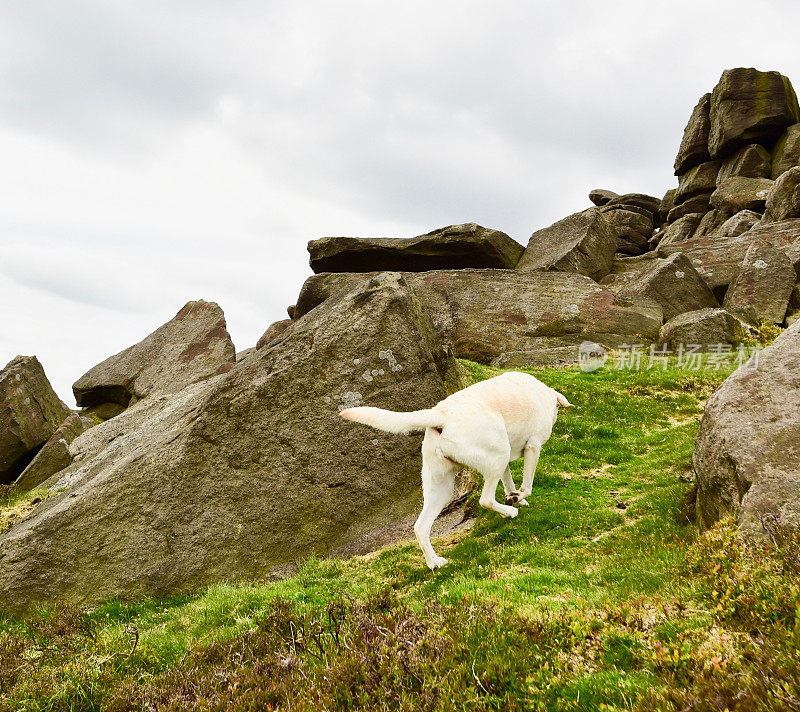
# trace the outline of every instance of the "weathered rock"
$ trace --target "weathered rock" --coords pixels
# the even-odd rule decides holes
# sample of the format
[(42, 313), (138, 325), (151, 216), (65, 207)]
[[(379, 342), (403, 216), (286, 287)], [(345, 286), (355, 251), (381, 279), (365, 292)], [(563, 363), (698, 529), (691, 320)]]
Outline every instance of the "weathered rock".
[(759, 242), (750, 246), (746, 253), (745, 257), (725, 295), (723, 306), (730, 310), (749, 306), (754, 308), (759, 318), (778, 324), (783, 324), (793, 287), (797, 278), (793, 264), (784, 252), (779, 251), (768, 242)]
[(786, 126), (800, 121), (797, 98), (788, 78), (776, 72), (763, 72), (750, 68), (737, 68), (724, 71), (719, 82), (712, 92), (709, 114), (710, 124), (708, 147), (711, 158), (720, 157), (743, 145), (755, 142), (770, 144), (782, 134)]
[(661, 206), (661, 200), (653, 196), (639, 193), (626, 193), (618, 196), (609, 201), (606, 205), (613, 207), (615, 206), (629, 209), (632, 207), (640, 208), (653, 216), (656, 216)]
[(609, 190), (596, 188), (589, 192), (589, 200), (596, 206), (600, 206), (604, 205), (614, 198), (618, 197), (618, 194)]
[(770, 153), (762, 146), (758, 144), (751, 144), (741, 149), (722, 162), (716, 181), (717, 185), (732, 177), (769, 178), (771, 169), (771, 160)]
[[(585, 340), (592, 340), (608, 347), (614, 347), (635, 337), (646, 340), (656, 339), (662, 320), (661, 312), (648, 302), (619, 299), (587, 277), (560, 272), (523, 272), (519, 270), (444, 270), (422, 273), (403, 273), (425, 309), (431, 316), (442, 341), (450, 346), (457, 357), (488, 363), (503, 353), (515, 351), (534, 351), (578, 344)], [(352, 287), (357, 274), (329, 273), (308, 277), (297, 300), (298, 315), (306, 313), (332, 296)]]
[(719, 304), (711, 290), (694, 268), (686, 256), (679, 252), (664, 259), (653, 259), (642, 262), (640, 272), (627, 273), (630, 277), (608, 287), (620, 297), (627, 298), (644, 298), (653, 300), (661, 306), (666, 321), (682, 313), (707, 308), (718, 308)]
[(689, 213), (670, 224), (662, 231), (662, 235), (658, 243), (660, 245), (666, 245), (682, 241), (693, 236), (704, 216), (700, 213)]
[(800, 218), (800, 167), (794, 167), (781, 174), (775, 182), (767, 198), (763, 219), (764, 223), (776, 222), (794, 218)]
[(657, 217), (657, 225), (664, 225), (667, 221), (668, 214), (675, 204), (675, 197), (677, 193), (677, 189), (669, 189), (664, 195), (659, 206)]
[(674, 165), (676, 175), (680, 175), (690, 168), (709, 159), (708, 142), (710, 120), (709, 116), (711, 93), (702, 96), (695, 107), (685, 128), (681, 144)]
[(699, 524), (706, 529), (726, 515), (737, 514), (740, 527), (746, 534), (759, 535), (764, 533), (759, 517), (766, 515), (778, 516), (785, 524), (800, 526), (800, 321), (776, 339), (773, 345), (759, 353), (757, 361), (739, 369), (723, 383), (707, 402), (695, 444), (694, 465), (698, 484), (697, 511)]
[(710, 350), (721, 345), (737, 345), (750, 336), (750, 328), (742, 321), (722, 308), (707, 308), (679, 314), (668, 321), (662, 326), (658, 343), (676, 352), (682, 344), (685, 349), (699, 345), (702, 350)]
[(603, 209), (603, 215), (612, 226), (617, 236), (616, 252), (629, 255), (638, 255), (647, 250), (649, 240), (653, 233), (654, 225), (652, 213), (635, 205), (626, 206), (609, 203)]
[(589, 276), (596, 280), (608, 273), (617, 245), (617, 237), (615, 231), (598, 208), (592, 208), (569, 216), (548, 227), (533, 233), (526, 249), (517, 265), (517, 269), (527, 271), (549, 270), (582, 274)]
[(691, 197), (682, 203), (675, 206), (668, 212), (667, 223), (670, 224), (687, 215), (693, 213), (706, 214), (711, 208), (710, 201), (711, 193), (707, 194), (702, 194)]
[(730, 210), (715, 208), (704, 215), (697, 227), (693, 236), (698, 236), (715, 233), (733, 214)]
[(714, 161), (707, 161), (691, 168), (684, 174), (680, 176), (678, 188), (675, 197), (675, 203), (679, 204), (691, 197), (700, 194), (708, 194), (715, 190), (717, 183), (717, 177), (719, 173), (722, 162), (718, 160)]
[(272, 323), (257, 341), (256, 349), (260, 349), (270, 344), (284, 332), (293, 323), (293, 319), (286, 319)]
[(787, 327), (791, 326), (800, 319), (800, 282), (794, 286), (790, 299), (787, 311), (786, 322)]
[(291, 320), (295, 318), (294, 310), (295, 312), (295, 306), (294, 304), (287, 307), (287, 312), (288, 316)]
[(755, 178), (731, 177), (719, 185), (710, 197), (710, 202), (713, 207), (727, 210), (734, 213), (744, 210), (752, 210), (762, 212), (764, 208), (768, 194), (773, 185), (773, 181), (765, 178)]
[[(766, 241), (787, 255), (795, 267), (796, 271), (800, 270), (800, 218), (776, 223), (759, 224), (747, 231), (735, 236), (711, 235), (690, 238), (679, 243), (658, 246), (657, 253), (662, 257), (680, 251), (687, 255), (696, 269), (706, 281), (720, 300), (724, 294), (724, 288), (731, 283), (750, 246)], [(723, 289), (721, 294), (717, 293), (717, 288)]]
[(278, 347), (263, 348), (225, 374), (191, 385), (179, 393), (146, 397), (117, 418), (92, 428), (72, 443), (77, 454), (89, 442), (108, 442), (97, 454), (86, 452), (59, 476), (55, 494), (0, 537), (0, 608), (15, 614), (45, 601), (62, 600), (84, 605), (108, 599), (183, 594), (219, 581), (284, 574), (308, 556), (350, 555), (375, 549), (399, 536), (406, 537), (421, 500), (419, 437), (402, 438), (355, 426), (338, 417), (338, 407), (361, 403), (400, 410), (430, 407), (458, 385), (457, 364), (440, 345), (430, 321), (402, 277), (384, 274), (332, 299), (306, 319), (296, 322)]
[(236, 361), (237, 363), (249, 357), (257, 350), (256, 347), (250, 347), (239, 351), (236, 355)]
[(793, 167), (800, 165), (800, 124), (796, 124), (787, 128), (786, 132), (782, 135), (773, 148), (771, 156), (772, 164), (770, 175), (771, 179), (776, 179), (783, 173)]
[(81, 415), (100, 421), (105, 421), (117, 416), (125, 410), (125, 407), (117, 403), (103, 403), (86, 408), (81, 411)]
[(73, 413), (62, 423), (51, 437), (38, 452), (31, 462), (14, 482), (14, 487), (21, 491), (27, 491), (33, 489), (71, 464), (72, 458), (69, 448), (70, 443), (86, 430), (96, 424), (91, 418), (79, 414)]
[(15, 480), (27, 466), (38, 450), (53, 434), (61, 423), (70, 415), (71, 411), (58, 397), (53, 390), (36, 356), (17, 356), (0, 371), (0, 484), (7, 484)]
[(327, 272), (368, 272), (384, 270), (421, 271), (440, 269), (483, 268), (514, 268), (522, 255), (524, 248), (503, 232), (485, 228), (474, 223), (452, 225), (412, 238), (374, 238), (326, 237), (308, 242), (310, 265), (314, 273)]
[(217, 303), (201, 301), (189, 301), (173, 319), (160, 327), (142, 341), (107, 359), (83, 375), (72, 387), (78, 406), (91, 406), (112, 401), (127, 406), (152, 393), (161, 392), (175, 392), (190, 384), (230, 370), (235, 362), (235, 349), (227, 330), (223, 312)]
[(739, 211), (729, 218), (713, 232), (717, 235), (725, 237), (739, 235), (749, 230), (754, 226), (759, 223), (761, 216), (755, 212), (747, 210), (743, 211)]

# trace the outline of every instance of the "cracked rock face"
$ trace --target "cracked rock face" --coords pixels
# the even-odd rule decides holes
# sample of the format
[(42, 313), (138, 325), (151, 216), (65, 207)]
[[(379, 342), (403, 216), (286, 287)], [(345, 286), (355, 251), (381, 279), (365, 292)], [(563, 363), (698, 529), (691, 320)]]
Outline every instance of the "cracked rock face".
[(514, 268), (523, 253), (523, 247), (503, 232), (486, 228), (474, 223), (467, 223), (438, 229), (426, 234), (411, 238), (378, 238), (326, 237), (308, 242), (310, 265), (314, 273), (327, 272), (369, 272), (385, 270), (410, 271), (425, 271), (438, 269), (485, 268)]
[(774, 515), (795, 526), (800, 526), (800, 321), (781, 335), (772, 345), (759, 354), (756, 368), (740, 368), (714, 393), (707, 403), (695, 444), (694, 463), (698, 484), (697, 512), (700, 525), (707, 528), (727, 514), (737, 514), (742, 531), (756, 535), (762, 532), (759, 516)]
[[(588, 276), (597, 281), (610, 272), (614, 254), (617, 249), (617, 231), (598, 208), (591, 208), (569, 216), (548, 227), (533, 233), (527, 247), (518, 264), (516, 269), (527, 271), (547, 270), (576, 273)], [(652, 219), (649, 229), (652, 233)]]
[(112, 598), (130, 599), (145, 595), (161, 596), (193, 591), (218, 581), (276, 575), (294, 570), (296, 562), (311, 555), (330, 556), (364, 553), (409, 533), (420, 503), (420, 436), (398, 437), (340, 419), (339, 408), (357, 403), (400, 410), (428, 408), (460, 386), (457, 363), (440, 342), (430, 320), (402, 276), (385, 273), (359, 283), (285, 329), (278, 341), (249, 355), (228, 372), (191, 385), (176, 393), (151, 394), (115, 417), (86, 431), (70, 444), (73, 463), (44, 483), (56, 493), (0, 537), (0, 609), (19, 612), (39, 602), (60, 599), (84, 605)]
[(25, 468), (41, 446), (51, 437), (61, 423), (70, 415), (71, 411), (58, 397), (53, 390), (38, 359), (34, 356), (17, 356), (0, 371), (0, 483), (6, 484), (14, 481)]
[(96, 406), (105, 403), (116, 403), (126, 407), (151, 394), (175, 392), (190, 384), (230, 370), (235, 362), (235, 349), (227, 330), (224, 314), (216, 302), (190, 301), (170, 320), (140, 342), (107, 359), (83, 375), (72, 387), (78, 405), (82, 407)]

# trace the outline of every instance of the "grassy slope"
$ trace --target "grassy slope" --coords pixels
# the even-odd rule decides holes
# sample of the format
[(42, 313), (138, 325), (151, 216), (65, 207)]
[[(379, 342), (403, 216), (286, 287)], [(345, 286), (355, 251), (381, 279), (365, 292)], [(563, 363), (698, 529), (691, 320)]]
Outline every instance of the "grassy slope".
[[(254, 674), (254, 663), (231, 649), (216, 666), (227, 673), (224, 695), (207, 675), (209, 652), (220, 641), (242, 641), (263, 633), (278, 598), (287, 599), (299, 625), (316, 625), (330, 600), (364, 600), (390, 589), (393, 603), (378, 605), (378, 613), (349, 612), (348, 620), (396, 609), (445, 638), (439, 663), (431, 662), (416, 687), (342, 694), (347, 684), (333, 681), (345, 666), (365, 690), (364, 672), (352, 673), (349, 652), (332, 648), (318, 658), (291, 639), (273, 632), (261, 660), (290, 645), (297, 660), (285, 674), (279, 667), (261, 677), (287, 677), (287, 689), (308, 689), (300, 701), (273, 690), (269, 701), (294, 707), (477, 709), (621, 709), (683, 705), (710, 674), (714, 685), (740, 673), (746, 643), (742, 630), (753, 625), (740, 610), (729, 580), (705, 565), (717, 555), (737, 548), (727, 529), (701, 541), (680, 506), (688, 490), (693, 441), (704, 401), (727, 373), (673, 369), (631, 372), (605, 369), (588, 375), (576, 370), (540, 369), (533, 373), (566, 395), (578, 408), (563, 409), (541, 459), (529, 504), (514, 521), (475, 508), (478, 518), (473, 530), (437, 544), (450, 563), (433, 574), (426, 569), (416, 544), (393, 546), (373, 556), (343, 561), (307, 561), (297, 576), (281, 582), (220, 585), (187, 599), (126, 605), (109, 603), (88, 614), (94, 636), (81, 635), (85, 620), (68, 611), (61, 631), (48, 631), (48, 620), (58, 627), (58, 615), (45, 613), (25, 621), (0, 621), (0, 666), (16, 664), (20, 672), (6, 678), (0, 709), (85, 709), (113, 706), (133, 709), (167, 690), (160, 704), (172, 708), (248, 706), (227, 675)], [(794, 590), (786, 589), (779, 564), (771, 561), (761, 576), (764, 596), (787, 595), (782, 608), (791, 611)], [(776, 626), (777, 637), (792, 634), (790, 615), (758, 624)], [(473, 381), (494, 375), (492, 369), (464, 362)], [(198, 681), (190, 695), (174, 680), (195, 675)], [(448, 690), (453, 690), (431, 702), (426, 689)], [(501, 627), (492, 610), (512, 616)], [(511, 468), (519, 483), (521, 462)], [(431, 600), (442, 602), (444, 609), (432, 610)], [(7, 652), (22, 639), (24, 650)], [(241, 687), (258, 686), (250, 676)], [(685, 561), (694, 559), (694, 574)]]

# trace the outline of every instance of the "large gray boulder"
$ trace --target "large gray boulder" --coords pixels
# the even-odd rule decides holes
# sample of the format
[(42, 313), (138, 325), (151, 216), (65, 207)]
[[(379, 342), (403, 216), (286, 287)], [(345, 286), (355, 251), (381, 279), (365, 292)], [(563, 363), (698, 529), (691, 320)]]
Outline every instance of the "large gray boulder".
[(473, 223), (444, 227), (414, 238), (376, 238), (326, 237), (308, 242), (310, 265), (314, 273), (327, 272), (369, 272), (385, 270), (410, 271), (424, 271), (438, 269), (484, 268), (514, 268), (522, 255), (524, 248), (503, 232), (486, 228)]
[(616, 205), (612, 202), (602, 208), (603, 214), (616, 233), (617, 237), (616, 252), (635, 256), (647, 251), (649, 242), (654, 230), (654, 217), (651, 211), (635, 205)]
[(711, 93), (702, 96), (695, 107), (685, 128), (683, 136), (674, 165), (675, 175), (682, 175), (690, 168), (709, 159), (708, 142), (710, 123), (710, 107)]
[(762, 72), (752, 68), (735, 68), (724, 71), (719, 82), (712, 92), (709, 112), (710, 120), (708, 147), (711, 158), (722, 157), (740, 146), (755, 142), (770, 144), (781, 135), (787, 126), (800, 121), (800, 112), (796, 95), (788, 78), (775, 71)]
[(715, 230), (713, 232), (718, 235), (724, 237), (730, 237), (739, 235), (749, 230), (759, 223), (761, 219), (761, 215), (753, 211), (745, 210), (736, 213), (730, 217)]
[(711, 290), (686, 256), (679, 252), (663, 259), (655, 258), (642, 261), (639, 265), (639, 270), (622, 275), (625, 278), (609, 284), (609, 288), (619, 297), (628, 298), (644, 298), (652, 300), (659, 304), (663, 311), (664, 319), (668, 320), (682, 313), (707, 308), (718, 308), (719, 304)]
[(768, 242), (758, 242), (749, 247), (737, 272), (725, 295), (723, 305), (726, 309), (733, 310), (753, 307), (758, 318), (778, 324), (783, 324), (792, 291), (797, 278), (793, 264), (787, 255), (774, 247)]
[(667, 216), (667, 223), (670, 224), (689, 214), (696, 213), (704, 214), (711, 209), (710, 199), (712, 193), (703, 193), (691, 197), (678, 204), (671, 208)]
[[(539, 351), (578, 344), (585, 340), (591, 340), (611, 348), (633, 339), (653, 341), (657, 336), (662, 320), (662, 310), (648, 300), (620, 299), (585, 276), (558, 272), (525, 272), (518, 270), (444, 270), (422, 273), (403, 273), (431, 318), (442, 340), (452, 348), (455, 356), (489, 364), (501, 354), (513, 351)], [(342, 273), (317, 274), (306, 280), (297, 301), (297, 314), (305, 314), (334, 295), (352, 287), (358, 275)]]
[(707, 402), (695, 444), (694, 464), (698, 485), (697, 509), (699, 525), (707, 528), (726, 515), (737, 514), (741, 530), (751, 534), (763, 534), (759, 516), (772, 515), (791, 525), (800, 526), (800, 322), (797, 322), (757, 356), (757, 361), (739, 369), (723, 383)]
[(707, 308), (679, 314), (668, 321), (661, 328), (659, 344), (667, 347), (676, 352), (682, 347), (687, 350), (692, 346), (699, 346), (702, 351), (713, 350), (718, 347), (738, 345), (752, 336), (752, 331), (747, 323), (722, 308)]
[(30, 463), (14, 482), (14, 488), (20, 491), (32, 490), (51, 477), (71, 464), (73, 458), (69, 446), (75, 439), (89, 428), (96, 424), (92, 418), (74, 412), (62, 423), (38, 452)]
[(608, 273), (617, 245), (617, 233), (598, 208), (592, 208), (569, 216), (548, 227), (533, 233), (525, 250), (517, 265), (517, 270), (530, 271), (549, 270), (582, 274), (598, 280)]
[(767, 198), (763, 219), (764, 223), (775, 222), (795, 218), (800, 218), (800, 167), (794, 167), (781, 174), (775, 182)]
[(788, 127), (785, 132), (776, 143), (772, 150), (771, 157), (772, 163), (770, 176), (773, 180), (776, 179), (786, 171), (796, 166), (800, 166), (800, 123)]
[(70, 409), (60, 400), (53, 390), (38, 359), (34, 356), (17, 356), (0, 371), (0, 484), (12, 483), (27, 466), (38, 450), (53, 434), (59, 426), (71, 413)]
[(136, 403), (122, 414), (87, 431), (72, 443), (77, 460), (49, 482), (56, 493), (0, 537), (0, 609), (16, 614), (40, 603), (61, 600), (86, 605), (113, 598), (174, 595), (198, 590), (214, 582), (283, 574), (310, 556), (349, 555), (373, 550), (399, 537), (407, 537), (420, 504), (420, 437), (400, 437), (354, 426), (338, 417), (338, 409), (360, 403), (399, 410), (428, 408), (459, 386), (457, 364), (438, 341), (433, 326), (406, 282), (396, 274), (383, 274), (339, 295), (285, 331), (276, 345), (256, 351), (229, 372), (171, 394), (153, 395)]
[(712, 192), (716, 189), (718, 175), (722, 164), (720, 160), (704, 162), (690, 169), (679, 178), (679, 184), (674, 200), (675, 204), (679, 204), (683, 202), (687, 199), (695, 195)]
[(704, 216), (702, 213), (690, 213), (680, 218), (668, 225), (661, 231), (658, 245), (667, 245), (685, 240), (690, 238), (694, 235)]
[(751, 245), (768, 242), (789, 257), (796, 270), (800, 270), (800, 218), (767, 224), (757, 224), (749, 230), (736, 235), (727, 236), (720, 234), (705, 235), (691, 238), (678, 243), (657, 246), (657, 253), (661, 256), (667, 256), (676, 252), (683, 252), (717, 295), (717, 288), (723, 289), (720, 299), (724, 296), (724, 288), (731, 283)]
[(730, 210), (715, 208), (705, 214), (698, 225), (693, 236), (698, 236), (708, 234), (716, 233), (721, 227), (733, 214)]
[(589, 192), (589, 198), (592, 203), (597, 206), (601, 206), (606, 204), (611, 200), (619, 196), (618, 194), (612, 191), (605, 189), (595, 188)]
[(769, 178), (771, 169), (771, 157), (769, 152), (762, 146), (758, 144), (751, 144), (744, 147), (723, 161), (717, 176), (717, 185), (732, 177)]
[(107, 359), (84, 374), (72, 387), (78, 406), (88, 407), (110, 402), (127, 406), (152, 393), (175, 392), (190, 384), (230, 370), (235, 362), (235, 349), (227, 330), (224, 314), (216, 302), (190, 301), (170, 320), (140, 342)]
[(732, 214), (744, 210), (763, 211), (768, 196), (774, 182), (766, 178), (749, 178), (734, 176), (721, 183), (712, 194), (710, 198), (710, 204), (715, 208), (728, 210)]

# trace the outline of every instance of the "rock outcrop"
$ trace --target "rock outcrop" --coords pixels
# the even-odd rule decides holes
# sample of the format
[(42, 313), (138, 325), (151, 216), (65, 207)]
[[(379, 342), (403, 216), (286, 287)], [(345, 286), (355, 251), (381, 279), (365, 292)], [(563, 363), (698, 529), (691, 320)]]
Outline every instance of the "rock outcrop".
[(420, 437), (403, 438), (349, 425), (337, 416), (339, 408), (361, 403), (401, 410), (430, 407), (458, 386), (457, 364), (439, 342), (429, 318), (402, 276), (386, 274), (364, 281), (285, 330), (280, 342), (240, 362), (229, 372), (192, 385), (175, 394), (151, 395), (112, 420), (92, 428), (72, 443), (77, 454), (86, 444), (108, 442), (98, 453), (87, 453), (59, 475), (55, 494), (0, 537), (0, 609), (16, 613), (44, 601), (63, 600), (85, 605), (113, 597), (126, 598), (193, 591), (216, 581), (265, 576), (291, 570), (299, 558), (364, 553), (408, 532), (419, 503)]
[(708, 143), (710, 123), (710, 110), (711, 92), (702, 96), (693, 110), (689, 120), (684, 130), (683, 138), (674, 164), (675, 174), (679, 176), (683, 174), (689, 169), (709, 159)]
[(711, 158), (718, 158), (743, 145), (754, 142), (773, 142), (782, 134), (786, 127), (800, 121), (797, 98), (788, 78), (777, 72), (763, 72), (750, 68), (737, 68), (724, 71), (719, 82), (712, 92), (709, 109), (710, 123), (708, 141), (708, 150)]
[[(800, 218), (776, 223), (758, 224), (749, 230), (736, 235), (705, 235), (688, 239), (681, 242), (658, 246), (657, 253), (661, 256), (667, 256), (676, 252), (683, 252), (721, 300), (724, 290), (732, 281), (748, 250), (751, 245), (768, 242), (788, 256), (797, 269), (800, 264)], [(722, 296), (717, 292), (717, 288), (721, 289)]]
[(796, 166), (800, 166), (800, 123), (789, 127), (777, 142), (773, 148), (771, 155), (772, 164), (770, 177), (774, 180), (791, 168)]
[(800, 217), (800, 167), (795, 167), (788, 170), (778, 177), (768, 195), (763, 218), (764, 223), (777, 222)]
[(74, 412), (60, 425), (13, 484), (18, 491), (27, 491), (33, 489), (70, 465), (73, 459), (69, 446), (76, 438), (97, 423), (91, 418)]
[(759, 517), (766, 515), (777, 516), (788, 524), (800, 527), (800, 321), (791, 327), (757, 357), (757, 362), (736, 371), (709, 399), (700, 426), (694, 450), (694, 467), (698, 482), (697, 512), (700, 525), (707, 528), (725, 515), (737, 514), (741, 529), (750, 534), (763, 533)]
[(678, 315), (665, 323), (661, 329), (659, 344), (676, 351), (681, 347), (700, 346), (701, 350), (709, 350), (722, 345), (738, 345), (751, 336), (751, 330), (746, 323), (724, 309), (716, 308), (707, 308)]
[(514, 268), (522, 255), (524, 248), (503, 232), (486, 228), (473, 223), (445, 227), (414, 238), (374, 238), (326, 237), (308, 242), (310, 265), (314, 273), (327, 272), (369, 272), (386, 270), (405, 271), (425, 271), (438, 269), (487, 268)]
[[(525, 272), (518, 270), (443, 270), (423, 273), (404, 273), (405, 277), (431, 317), (442, 341), (450, 346), (457, 357), (489, 363), (502, 354), (513, 351), (542, 352), (553, 348), (572, 347), (587, 339), (609, 347), (614, 347), (635, 337), (654, 340), (662, 323), (661, 309), (648, 300), (620, 299), (585, 276), (555, 272)], [(297, 314), (306, 314), (313, 308), (354, 285), (360, 275), (341, 273), (313, 275), (306, 280), (297, 301)]]
[(773, 247), (768, 241), (750, 245), (736, 274), (725, 295), (723, 306), (730, 310), (753, 308), (758, 318), (778, 324), (783, 324), (791, 294), (797, 278), (793, 264), (787, 255)]
[(661, 306), (666, 321), (680, 314), (706, 308), (719, 308), (719, 303), (704, 280), (694, 268), (690, 260), (683, 254), (679, 252), (663, 259), (656, 258), (639, 262), (638, 269), (615, 275), (610, 275), (600, 283), (606, 285), (618, 296), (625, 298), (644, 298), (653, 300)]
[(592, 208), (569, 216), (548, 227), (533, 233), (525, 250), (517, 265), (517, 269), (527, 271), (550, 270), (582, 274), (598, 280), (608, 273), (617, 247), (617, 233), (598, 208)]
[(119, 404), (125, 407), (152, 393), (175, 392), (190, 384), (230, 370), (235, 362), (235, 349), (228, 333), (223, 312), (217, 303), (201, 301), (189, 301), (174, 317), (140, 342), (107, 359), (83, 375), (72, 387), (78, 405), (88, 407), (110, 402)]
[(17, 356), (0, 371), (0, 484), (12, 483), (29, 464), (39, 449), (53, 434), (59, 426), (71, 413), (70, 409), (60, 400), (53, 390), (38, 359), (34, 356)]
[(711, 207), (728, 210), (732, 213), (747, 210), (763, 212), (766, 201), (773, 184), (770, 179), (762, 178), (748, 178), (736, 176), (727, 179), (719, 185), (711, 195), (709, 200)]

